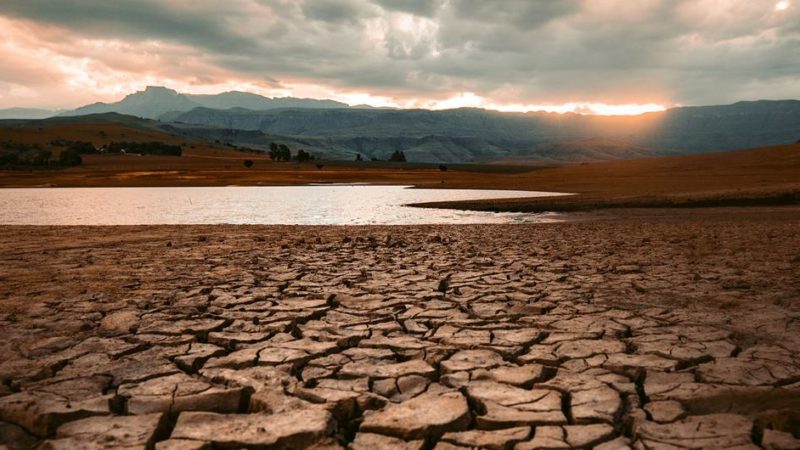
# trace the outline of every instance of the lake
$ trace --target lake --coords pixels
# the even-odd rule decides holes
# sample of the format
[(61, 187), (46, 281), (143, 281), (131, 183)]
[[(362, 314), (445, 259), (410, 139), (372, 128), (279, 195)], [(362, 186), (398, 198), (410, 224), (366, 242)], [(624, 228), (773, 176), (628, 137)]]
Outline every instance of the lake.
[(456, 189), (411, 189), (405, 186), (347, 185), (308, 185), (310, 186), (233, 187), (73, 188), (24, 188), (0, 189), (0, 224), (29, 225), (139, 225), (162, 224), (289, 224), (312, 225), (392, 225), (545, 222), (555, 220), (549, 214), (497, 213), (409, 207), (404, 205), (412, 203), (460, 200), (514, 198), (565, 195), (546, 192)]

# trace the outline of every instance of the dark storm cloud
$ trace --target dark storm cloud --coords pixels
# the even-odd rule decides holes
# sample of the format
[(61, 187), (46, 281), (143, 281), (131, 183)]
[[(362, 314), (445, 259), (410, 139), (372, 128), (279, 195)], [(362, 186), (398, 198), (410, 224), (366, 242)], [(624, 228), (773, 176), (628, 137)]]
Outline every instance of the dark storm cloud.
[(434, 16), (442, 6), (445, 0), (375, 0), (375, 3), (387, 11), (397, 11), (404, 12), (426, 17)]
[(304, 15), (308, 19), (334, 23), (345, 22), (349, 22), (355, 24), (365, 16), (369, 15), (370, 11), (369, 5), (357, 0), (315, 0), (313, 1), (307, 1), (302, 3), (302, 11)]
[(512, 25), (522, 29), (529, 29), (534, 28), (551, 20), (577, 11), (581, 2), (577, 0), (508, 0), (492, 2), (481, 0), (450, 0), (449, 6), (456, 17), (472, 22), (487, 23), (498, 23), (504, 25)]
[[(550, 103), (588, 101), (611, 103), (660, 101), (693, 104), (729, 102), (745, 98), (800, 97), (800, 0), (781, 11), (773, 0), (643, 0), (634, 2), (618, 0), (304, 0), (233, 0), (225, 2), (206, 0), (3, 0), (0, 4), (0, 17), (57, 27), (65, 32), (64, 40), (76, 42), (70, 47), (57, 45), (56, 40), (40, 44), (77, 58), (84, 50), (80, 39), (119, 39), (135, 47), (140, 42), (159, 41), (178, 46), (160, 60), (173, 64), (171, 75), (213, 80), (215, 75), (190, 73), (197, 65), (182, 64), (182, 56), (244, 80), (274, 80), (273, 84), (299, 82), (402, 98), (446, 98), (461, 92), (472, 92), (498, 103)], [(92, 57), (115, 70), (131, 70), (117, 58), (92, 53)], [(0, 71), (0, 83), (10, 79)]]
[(247, 52), (255, 44), (229, 26), (229, 22), (242, 19), (245, 12), (232, 9), (203, 7), (201, 2), (166, 2), (154, 0), (122, 0), (118, 1), (96, 0), (10, 0), (0, 3), (0, 14), (24, 18), (69, 28), (80, 34), (103, 37), (118, 37), (134, 39), (163, 39), (195, 45), (214, 50), (225, 51), (240, 48)]

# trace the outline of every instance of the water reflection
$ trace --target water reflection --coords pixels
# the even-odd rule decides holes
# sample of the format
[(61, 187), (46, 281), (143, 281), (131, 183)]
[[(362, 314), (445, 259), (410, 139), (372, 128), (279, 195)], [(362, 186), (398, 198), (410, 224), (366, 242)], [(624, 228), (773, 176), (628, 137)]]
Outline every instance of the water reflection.
[(0, 189), (0, 223), (24, 225), (133, 225), (156, 224), (291, 224), (316, 225), (501, 223), (552, 221), (545, 215), (510, 213), (496, 213), (416, 208), (403, 205), (412, 203), (438, 201), (549, 196), (562, 194), (524, 191), (409, 189), (402, 186), (338, 185), (314, 185), (308, 186), (254, 187), (100, 188), (12, 189)]

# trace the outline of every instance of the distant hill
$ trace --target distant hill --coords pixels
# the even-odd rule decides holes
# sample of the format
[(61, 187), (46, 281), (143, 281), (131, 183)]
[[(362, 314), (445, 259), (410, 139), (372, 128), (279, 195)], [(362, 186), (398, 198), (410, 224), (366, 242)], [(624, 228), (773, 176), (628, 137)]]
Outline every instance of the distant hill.
[(0, 109), (0, 120), (11, 119), (41, 119), (54, 116), (59, 112), (44, 109), (26, 108), (9, 108), (7, 109)]
[(237, 91), (232, 91), (219, 94), (211, 95), (187, 95), (185, 96), (204, 107), (218, 109), (242, 108), (252, 110), (263, 110), (285, 108), (316, 108), (320, 109), (331, 108), (348, 108), (347, 104), (331, 100), (324, 100), (297, 98), (290, 97), (280, 98), (270, 98), (255, 94)]
[[(677, 108), (638, 116), (600, 116), (536, 112), (509, 113), (467, 108), (441, 111), (364, 109), (355, 108), (318, 110), (300, 109), (257, 111), (242, 109), (223, 110), (200, 108), (168, 117), (171, 121), (213, 128), (249, 130), (303, 142), (310, 148), (332, 157), (348, 159), (357, 154), (384, 159), (395, 150), (403, 150), (409, 160), (424, 162), (480, 162), (510, 158), (571, 162), (622, 159), (659, 155), (700, 153), (784, 144), (800, 140), (800, 100), (741, 102), (732, 105)], [(249, 143), (260, 147), (258, 142)]]
[(349, 105), (331, 100), (304, 99), (287, 97), (283, 98), (271, 98), (244, 92), (228, 92), (212, 95), (197, 95), (181, 94), (174, 90), (168, 88), (155, 86), (148, 86), (145, 90), (128, 95), (123, 100), (113, 103), (95, 103), (62, 113), (61, 115), (68, 116), (109, 113), (114, 112), (138, 117), (154, 119), (163, 116), (169, 118), (169, 114), (174, 115), (201, 107), (220, 109), (239, 108), (245, 108), (251, 110), (263, 110), (281, 108), (345, 108)]
[[(210, 96), (184, 95), (166, 88), (150, 87), (113, 104), (96, 104), (80, 108), (61, 117), (83, 114), (112, 114), (107, 120), (134, 120), (133, 116), (154, 119), (148, 126), (167, 128), (173, 133), (230, 145), (266, 150), (271, 142), (285, 143), (294, 149), (302, 148), (324, 158), (350, 160), (360, 154), (366, 159), (386, 160), (395, 151), (402, 150), (409, 161), (433, 163), (503, 162), (517, 164), (553, 164), (615, 160), (681, 154), (693, 154), (786, 144), (800, 140), (800, 100), (740, 102), (730, 105), (674, 108), (666, 111), (635, 116), (602, 116), (537, 112), (507, 113), (471, 108), (438, 111), (347, 107), (333, 101), (302, 99), (272, 99), (242, 92), (231, 92)], [(225, 109), (200, 106), (200, 102), (221, 107), (238, 104), (267, 109), (254, 110), (237, 106)], [(265, 107), (299, 104), (308, 106), (270, 109)]]
[(60, 115), (69, 116), (110, 113), (117, 113), (152, 119), (172, 111), (187, 111), (202, 106), (186, 96), (168, 88), (152, 86), (148, 86), (145, 90), (128, 95), (121, 101), (114, 103), (96, 103), (78, 108)]

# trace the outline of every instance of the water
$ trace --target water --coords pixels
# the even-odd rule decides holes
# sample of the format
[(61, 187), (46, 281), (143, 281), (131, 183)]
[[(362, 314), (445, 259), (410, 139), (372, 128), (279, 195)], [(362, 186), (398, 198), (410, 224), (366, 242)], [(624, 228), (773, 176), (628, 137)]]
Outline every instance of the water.
[(134, 225), (157, 224), (299, 224), (303, 225), (420, 224), (507, 223), (553, 221), (552, 217), (545, 214), (499, 213), (420, 208), (403, 206), (412, 203), (459, 200), (532, 197), (563, 195), (543, 192), (445, 189), (409, 189), (402, 186), (340, 185), (313, 185), (307, 186), (255, 187), (95, 188), (36, 188), (0, 189), (0, 224), (31, 225)]

